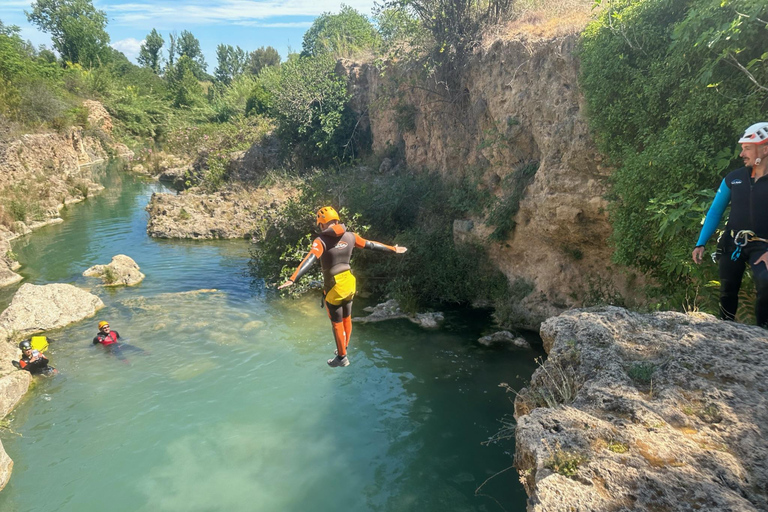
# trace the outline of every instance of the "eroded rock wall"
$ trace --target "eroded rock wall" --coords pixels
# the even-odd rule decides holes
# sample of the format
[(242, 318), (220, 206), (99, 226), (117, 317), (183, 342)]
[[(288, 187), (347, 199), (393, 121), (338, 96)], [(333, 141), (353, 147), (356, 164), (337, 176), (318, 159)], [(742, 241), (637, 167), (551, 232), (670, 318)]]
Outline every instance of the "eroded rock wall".
[(712, 315), (665, 312), (645, 315), (611, 307), (570, 311), (546, 321), (540, 329), (549, 358), (533, 375), (530, 386), (519, 391), (515, 401), (516, 435), (515, 462), (530, 498), (529, 512), (586, 510), (747, 511), (768, 510), (768, 430), (768, 387), (763, 376), (768, 355), (768, 330), (717, 320)]
[(521, 281), (534, 290), (520, 303), (518, 324), (535, 328), (547, 317), (569, 307), (582, 305), (596, 295), (631, 294), (627, 276), (611, 265), (608, 238), (611, 232), (607, 217), (605, 196), (610, 169), (605, 167), (590, 138), (584, 113), (585, 103), (578, 86), (579, 63), (575, 53), (577, 35), (547, 40), (522, 39), (499, 41), (476, 53), (454, 78), (450, 89), (432, 79), (416, 78), (391, 67), (383, 77), (372, 66), (342, 62), (338, 69), (350, 77), (354, 109), (369, 113), (362, 125), (370, 123), (374, 150), (383, 155), (399, 147), (409, 168), (438, 171), (448, 178), (475, 172), (481, 173), (480, 186), (498, 198), (509, 195), (507, 176), (532, 161), (540, 165), (519, 206), (514, 232), (502, 243), (486, 241), (493, 228), (481, 217), (457, 224), (456, 241), (476, 241), (487, 245), (492, 259), (512, 283)]
[(88, 121), (103, 134), (103, 140), (87, 134), (82, 128), (74, 127), (63, 133), (48, 133), (26, 134), (14, 140), (0, 142), (0, 236), (0, 286), (6, 286), (17, 282), (22, 278), (14, 272), (19, 265), (14, 261), (7, 242), (42, 225), (61, 221), (58, 212), (62, 205), (82, 201), (88, 195), (96, 194), (104, 188), (91, 180), (90, 174), (82, 167), (104, 161), (107, 157), (106, 144), (115, 155), (128, 156), (132, 154), (125, 145), (113, 141), (109, 138), (112, 128), (111, 117), (99, 102), (89, 100), (82, 103), (89, 111)]

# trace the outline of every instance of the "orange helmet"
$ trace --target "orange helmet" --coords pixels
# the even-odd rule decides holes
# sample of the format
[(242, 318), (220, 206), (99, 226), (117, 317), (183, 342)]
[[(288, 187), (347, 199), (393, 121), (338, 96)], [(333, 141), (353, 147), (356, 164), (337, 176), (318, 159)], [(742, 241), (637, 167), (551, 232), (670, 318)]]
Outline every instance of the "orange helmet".
[(100, 321), (98, 324), (98, 328), (100, 329), (109, 324), (107, 321)]
[(317, 213), (317, 224), (324, 224), (334, 220), (339, 221), (341, 220), (337, 212), (334, 208), (330, 206), (326, 206), (319, 209)]

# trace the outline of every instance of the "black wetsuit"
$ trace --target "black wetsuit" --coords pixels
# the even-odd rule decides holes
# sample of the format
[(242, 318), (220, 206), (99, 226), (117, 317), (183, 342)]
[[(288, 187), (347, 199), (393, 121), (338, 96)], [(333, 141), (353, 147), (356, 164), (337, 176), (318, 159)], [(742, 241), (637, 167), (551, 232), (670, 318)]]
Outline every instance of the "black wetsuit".
[(39, 357), (35, 360), (31, 362), (30, 358), (23, 357), (18, 361), (19, 368), (27, 371), (34, 375), (43, 374), (48, 374), (54, 372), (55, 368), (48, 366), (49, 360), (41, 353), (39, 353)]
[[(730, 202), (731, 208), (725, 232), (718, 243), (720, 288), (720, 308), (721, 318), (734, 321), (738, 306), (738, 295), (746, 265), (750, 265), (757, 294), (755, 309), (757, 325), (768, 328), (768, 266), (761, 263), (757, 265), (757, 260), (768, 251), (768, 243), (759, 241), (748, 242), (739, 252), (733, 238), (739, 231), (746, 230), (752, 231), (756, 237), (768, 239), (768, 175), (758, 179), (752, 178), (752, 167), (743, 167), (728, 174), (721, 185), (705, 224), (709, 223), (709, 230), (702, 229), (703, 235), (697, 245), (704, 245), (716, 226), (728, 202)], [(715, 218), (709, 220), (710, 214)]]

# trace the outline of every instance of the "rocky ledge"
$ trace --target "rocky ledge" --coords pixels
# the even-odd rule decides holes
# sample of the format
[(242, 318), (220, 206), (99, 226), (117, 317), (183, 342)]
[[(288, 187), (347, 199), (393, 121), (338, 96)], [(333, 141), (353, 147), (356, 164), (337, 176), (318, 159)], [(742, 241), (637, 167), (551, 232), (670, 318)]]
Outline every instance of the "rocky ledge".
[(276, 186), (264, 188), (235, 187), (211, 194), (204, 194), (192, 189), (178, 195), (158, 193), (154, 193), (147, 208), (150, 216), (147, 231), (151, 237), (165, 238), (216, 239), (249, 238), (260, 238), (266, 227), (266, 223), (283, 202), (295, 194), (295, 189), (289, 186)]
[(614, 510), (717, 511), (768, 511), (768, 386), (765, 379), (768, 357), (768, 330), (718, 320), (709, 315), (666, 312), (644, 315), (612, 307), (567, 312), (544, 322), (540, 330), (549, 359), (533, 375), (530, 386), (519, 391), (515, 401), (516, 435), (515, 462), (529, 497), (529, 512)]
[[(28, 372), (15, 369), (10, 362), (20, 357), (20, 350), (15, 346), (20, 336), (25, 336), (58, 328), (94, 315), (96, 311), (104, 306), (99, 298), (85, 291), (68, 284), (52, 284), (41, 286), (24, 284), (14, 296), (10, 306), (0, 314), (0, 419), (4, 418), (16, 405), (28, 390), (32, 377)], [(7, 456), (0, 442), (0, 491), (7, 483), (13, 467), (13, 461)]]

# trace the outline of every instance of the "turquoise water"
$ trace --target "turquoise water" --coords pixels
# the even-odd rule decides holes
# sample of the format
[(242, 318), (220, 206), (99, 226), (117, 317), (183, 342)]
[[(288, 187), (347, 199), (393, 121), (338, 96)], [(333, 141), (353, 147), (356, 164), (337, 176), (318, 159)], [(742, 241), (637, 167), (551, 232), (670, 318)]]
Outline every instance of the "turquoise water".
[[(513, 443), (482, 445), (500, 426), (499, 420), (513, 408), (498, 383), (520, 387), (534, 369), (536, 352), (482, 347), (475, 342), (490, 322), (486, 315), (475, 311), (449, 311), (444, 329), (427, 332), (403, 320), (354, 327), (348, 368), (332, 369), (325, 364), (334, 349), (329, 321), (314, 296), (296, 300), (283, 299), (267, 291), (247, 274), (248, 244), (244, 242), (199, 242), (154, 240), (147, 237), (145, 207), (151, 193), (163, 187), (111, 170), (97, 172), (107, 191), (65, 211), (65, 223), (47, 227), (13, 244), (27, 283), (69, 282), (93, 290), (107, 305), (97, 316), (50, 334), (56, 340), (48, 354), (62, 374), (52, 379), (39, 379), (12, 415), (11, 430), (0, 431), (0, 438), (16, 465), (10, 483), (0, 494), (0, 510), (7, 512), (38, 511), (443, 511), (524, 511), (526, 498), (515, 471), (507, 471), (486, 484), (480, 497), (474, 491), (488, 478), (510, 466)], [(80, 274), (92, 264), (106, 263), (118, 252), (133, 257), (147, 276), (143, 283), (133, 288), (107, 289)], [(129, 344), (144, 350), (128, 352), (124, 361), (91, 344), (98, 320), (107, 319)], [(355, 305), (355, 314), (362, 314), (363, 303)]]

